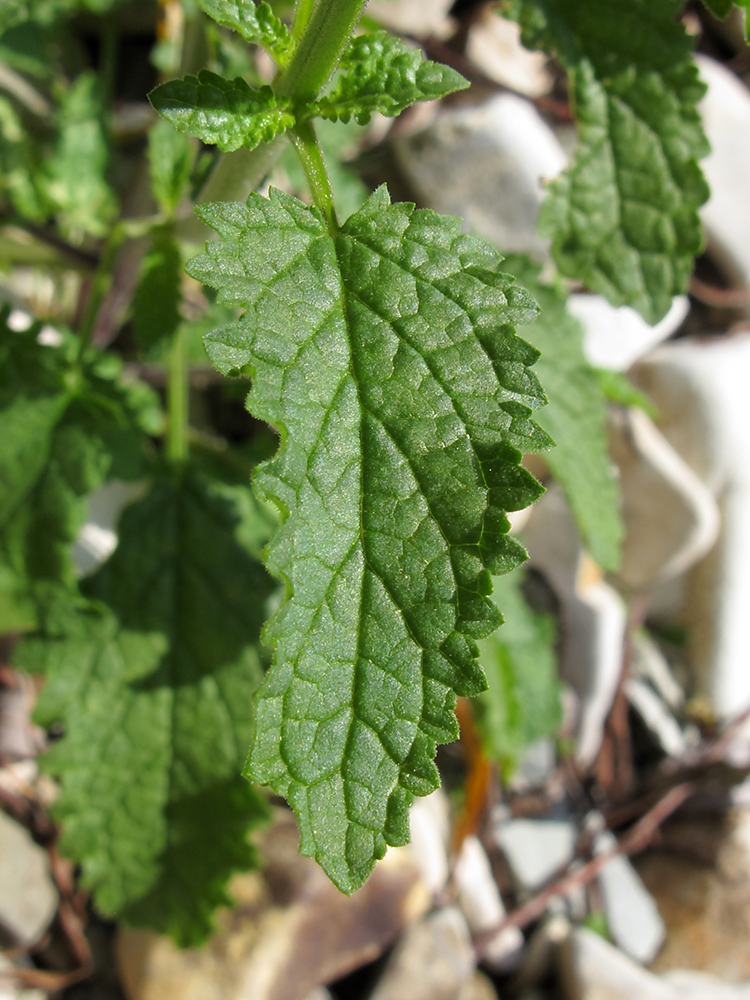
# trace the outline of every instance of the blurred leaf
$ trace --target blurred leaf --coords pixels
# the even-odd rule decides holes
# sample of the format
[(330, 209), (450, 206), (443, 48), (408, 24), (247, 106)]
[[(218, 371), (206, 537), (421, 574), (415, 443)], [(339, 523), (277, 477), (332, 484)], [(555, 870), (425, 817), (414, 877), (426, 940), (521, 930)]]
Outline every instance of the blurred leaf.
[(542, 283), (538, 278), (539, 266), (522, 256), (510, 256), (500, 266), (517, 277), (533, 294), (541, 306), (541, 314), (535, 322), (523, 329), (524, 337), (542, 353), (535, 367), (550, 403), (538, 413), (537, 421), (556, 443), (556, 447), (545, 454), (545, 459), (564, 491), (589, 552), (599, 565), (610, 571), (617, 570), (620, 560), (620, 547), (624, 532), (620, 510), (620, 494), (614, 466), (608, 454), (606, 401), (597, 371), (588, 364), (583, 353), (583, 332), (580, 322), (566, 309), (566, 296), (560, 287)]
[(167, 121), (158, 120), (150, 130), (148, 140), (148, 157), (152, 189), (155, 198), (162, 212), (169, 216), (174, 212), (186, 190), (195, 156), (195, 151), (189, 139), (178, 131)]
[(84, 73), (76, 79), (62, 96), (58, 115), (59, 137), (54, 154), (48, 161), (47, 194), (58, 209), (60, 228), (75, 240), (81, 234), (101, 237), (105, 235), (117, 211), (116, 201), (106, 177), (109, 160), (109, 151), (103, 123), (100, 97), (101, 86), (95, 73)]
[(509, 770), (519, 760), (527, 746), (539, 738), (555, 735), (561, 722), (560, 686), (557, 676), (554, 621), (548, 616), (533, 612), (525, 600), (521, 589), (526, 571), (520, 568), (505, 576), (493, 578), (493, 599), (502, 610), (505, 621), (495, 633), (479, 642), (481, 664), (487, 678), (488, 690), (479, 696), (475, 704), (475, 717), (487, 756)]
[(64, 724), (66, 736), (55, 743), (44, 759), (45, 768), (63, 783), (54, 813), (63, 825), (62, 850), (83, 867), (83, 885), (92, 891), (99, 911), (124, 923), (149, 926), (185, 945), (198, 945), (210, 934), (214, 908), (231, 903), (224, 888), (231, 873), (254, 865), (255, 857), (246, 833), (266, 816), (262, 800), (239, 775), (251, 733), (250, 699), (263, 674), (259, 635), (271, 582), (258, 558), (272, 525), (255, 500), (248, 485), (208, 478), (194, 465), (178, 474), (170, 469), (155, 480), (148, 495), (125, 510), (119, 529), (119, 545), (111, 559), (82, 585), (86, 596), (97, 603), (67, 620), (62, 636), (28, 639), (17, 653), (16, 662), (47, 675), (36, 718), (44, 725)]
[(179, 245), (169, 227), (156, 230), (142, 264), (140, 276), (134, 299), (133, 308), (134, 331), (145, 360), (159, 360), (183, 321), (180, 311), (182, 297), (183, 261)]

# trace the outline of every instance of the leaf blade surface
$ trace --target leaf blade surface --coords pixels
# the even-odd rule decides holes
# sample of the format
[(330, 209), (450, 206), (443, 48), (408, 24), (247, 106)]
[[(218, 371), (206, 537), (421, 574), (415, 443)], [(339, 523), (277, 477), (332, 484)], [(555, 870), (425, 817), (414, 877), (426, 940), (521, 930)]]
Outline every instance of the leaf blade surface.
[(537, 353), (514, 335), (514, 325), (535, 315), (533, 299), (495, 268), (500, 257), (482, 242), (460, 235), (457, 220), (391, 203), (383, 188), (332, 238), (318, 212), (277, 191), (240, 205), (208, 205), (200, 214), (222, 237), (189, 265), (191, 275), (219, 289), (219, 300), (246, 310), (240, 321), (207, 336), (207, 351), (221, 371), (253, 374), (249, 409), (281, 431), (282, 448), (255, 476), (255, 489), (278, 505), (285, 522), (268, 550), (268, 567), (286, 583), (286, 601), (265, 631), (276, 652), (275, 663), (258, 695), (254, 736), (245, 773), (288, 797), (299, 818), (303, 853), (314, 855), (340, 889), (350, 893), (361, 885), (387, 846), (408, 840), (407, 811), (413, 795), (425, 795), (436, 786), (435, 742), (456, 738), (455, 695), (476, 693), (484, 687), (473, 640), (493, 630), (499, 615), (489, 599), (489, 570), (502, 573), (524, 559), (523, 549), (507, 534), (506, 510), (527, 505), (541, 488), (518, 464), (522, 448), (546, 447), (550, 441), (529, 419), (544, 397), (530, 369)]

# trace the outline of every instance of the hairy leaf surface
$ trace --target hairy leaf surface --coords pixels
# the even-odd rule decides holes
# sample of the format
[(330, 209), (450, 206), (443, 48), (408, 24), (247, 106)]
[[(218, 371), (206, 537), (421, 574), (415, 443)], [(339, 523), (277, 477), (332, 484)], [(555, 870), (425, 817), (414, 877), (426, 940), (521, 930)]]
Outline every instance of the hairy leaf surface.
[(473, 641), (495, 628), (499, 614), (490, 600), (490, 572), (505, 572), (525, 558), (521, 546), (508, 535), (505, 511), (525, 506), (539, 496), (540, 485), (518, 464), (522, 451), (547, 446), (550, 440), (529, 419), (544, 398), (530, 367), (538, 353), (515, 336), (514, 326), (534, 318), (536, 307), (530, 296), (496, 268), (501, 258), (485, 244), (460, 234), (459, 221), (391, 202), (383, 187), (332, 237), (319, 212), (273, 189), (269, 200), (252, 194), (246, 205), (218, 204), (200, 209), (201, 217), (222, 236), (188, 267), (193, 276), (219, 289), (221, 301), (247, 309), (239, 321), (209, 335), (206, 347), (220, 371), (253, 373), (249, 409), (278, 428), (283, 443), (277, 456), (257, 470), (255, 489), (278, 505), (285, 521), (268, 551), (268, 566), (286, 585), (286, 601), (266, 630), (277, 659), (258, 696), (255, 729), (246, 774), (289, 798), (300, 820), (302, 853), (315, 856), (338, 887), (349, 893), (361, 885), (387, 846), (408, 840), (407, 810), (413, 796), (427, 794), (438, 784), (434, 743), (456, 738), (455, 694), (475, 694), (485, 686)]
[(293, 41), (289, 30), (276, 16), (269, 5), (265, 0), (257, 5), (253, 0), (197, 0), (198, 4), (204, 12), (220, 25), (238, 32), (246, 41), (261, 45), (267, 50), (280, 66), (285, 66), (291, 55), (293, 48)]
[(527, 258), (510, 256), (502, 265), (529, 289), (541, 306), (541, 316), (523, 332), (527, 340), (542, 353), (536, 368), (550, 403), (539, 413), (538, 422), (550, 435), (557, 446), (544, 456), (553, 473), (562, 486), (586, 545), (595, 561), (606, 570), (616, 571), (620, 562), (620, 547), (624, 532), (620, 509), (620, 492), (614, 466), (608, 452), (606, 400), (598, 372), (587, 363), (583, 351), (583, 332), (580, 322), (566, 310), (566, 297), (561, 289), (541, 282), (538, 277), (539, 267)]
[(553, 239), (553, 254), (563, 274), (582, 279), (591, 290), (602, 293), (615, 305), (632, 305), (651, 323), (666, 315), (674, 295), (683, 292), (702, 241), (698, 209), (709, 193), (697, 160), (709, 151), (696, 105), (705, 90), (690, 56), (693, 44), (679, 20), (682, 0), (629, 0), (618, 5), (589, 0), (507, 0), (505, 11), (520, 23), (525, 44), (555, 53), (569, 73), (571, 101), (578, 125), (578, 146), (572, 166), (550, 185), (540, 218), (540, 231)]
[(550, 617), (533, 611), (526, 602), (522, 590), (524, 571), (519, 569), (504, 577), (495, 577), (493, 599), (502, 610), (505, 621), (499, 630), (480, 642), (480, 662), (487, 677), (488, 689), (475, 702), (476, 718), (486, 754), (505, 768), (512, 768), (529, 744), (542, 737), (555, 735), (561, 723), (560, 685), (557, 675), (554, 622)]
[[(50, 604), (54, 592), (73, 589), (76, 580), (69, 551), (85, 516), (85, 497), (111, 476), (130, 478), (142, 474), (144, 431), (157, 431), (159, 424), (158, 404), (148, 388), (120, 380), (121, 364), (115, 357), (89, 352), (80, 365), (77, 360), (78, 345), (74, 338), (61, 334), (62, 344), (54, 347), (38, 343), (40, 323), (19, 334), (7, 327), (8, 310), (0, 311), (0, 418), (3, 430), (0, 441), (0, 628), (29, 627)], [(21, 617), (16, 623), (4, 619), (4, 613)]]
[(258, 797), (239, 775), (250, 734), (250, 700), (263, 672), (258, 638), (271, 582), (258, 558), (272, 523), (260, 510), (248, 486), (207, 479), (193, 469), (178, 479), (158, 478), (147, 496), (124, 511), (115, 555), (82, 586), (93, 606), (70, 620), (62, 637), (26, 641), (18, 660), (47, 674), (38, 713), (41, 724), (63, 723), (66, 734), (45, 757), (47, 769), (62, 780), (63, 792), (55, 811), (63, 826), (62, 850), (83, 866), (84, 884), (93, 891), (98, 908), (127, 922), (146, 923), (186, 944), (196, 943), (208, 934), (212, 909), (228, 902), (223, 885), (232, 871), (253, 864), (253, 852), (246, 839), (247, 829), (265, 814)]
[(383, 30), (354, 37), (341, 59), (338, 78), (331, 93), (313, 104), (313, 112), (329, 119), (349, 121), (352, 116), (361, 124), (366, 124), (374, 111), (389, 116), (396, 116), (417, 101), (437, 99), (469, 86), (468, 81), (450, 67), (424, 59), (421, 50), (409, 47)]
[(269, 142), (295, 124), (295, 119), (286, 100), (277, 97), (268, 85), (254, 91), (240, 76), (231, 82), (207, 70), (202, 70), (198, 75), (167, 82), (150, 93), (149, 99), (156, 110), (181, 132), (218, 146), (222, 151), (233, 151), (243, 147), (252, 150), (262, 142)]

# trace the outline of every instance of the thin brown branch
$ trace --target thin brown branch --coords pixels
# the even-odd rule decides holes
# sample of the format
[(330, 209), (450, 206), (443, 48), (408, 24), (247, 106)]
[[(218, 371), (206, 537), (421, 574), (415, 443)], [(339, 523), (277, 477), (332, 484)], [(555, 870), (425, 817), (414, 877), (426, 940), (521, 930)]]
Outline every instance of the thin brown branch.
[(598, 855), (579, 867), (571, 870), (544, 888), (536, 895), (512, 912), (500, 923), (477, 938), (474, 943), (475, 952), (480, 958), (485, 948), (500, 932), (509, 927), (523, 928), (543, 915), (552, 899), (567, 895), (592, 881), (615, 857), (632, 855), (641, 852), (649, 845), (662, 823), (693, 795), (695, 788), (692, 783), (687, 782), (671, 789), (623, 836), (611, 850)]

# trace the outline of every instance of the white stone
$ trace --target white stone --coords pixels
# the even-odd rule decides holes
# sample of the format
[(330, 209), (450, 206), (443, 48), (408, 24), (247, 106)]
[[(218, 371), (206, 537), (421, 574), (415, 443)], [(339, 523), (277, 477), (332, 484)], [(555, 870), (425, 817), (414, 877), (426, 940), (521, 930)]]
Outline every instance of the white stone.
[(48, 927), (58, 909), (58, 895), (50, 874), (48, 857), (45, 851), (35, 843), (24, 828), (0, 810), (0, 935), (9, 945), (17, 947), (28, 947), (36, 943)]
[(403, 137), (394, 143), (394, 152), (399, 166), (415, 193), (425, 203), (438, 212), (462, 216), (466, 231), (481, 235), (493, 242), (504, 252), (529, 252), (536, 255), (544, 254), (549, 244), (539, 236), (536, 229), (538, 212), (543, 196), (543, 180), (556, 177), (566, 165), (566, 157), (556, 137), (530, 102), (513, 94), (500, 94), (475, 107), (443, 109), (430, 127), (417, 134)]
[(625, 692), (630, 703), (659, 744), (667, 756), (681, 756), (688, 748), (681, 728), (662, 700), (649, 685), (638, 678), (630, 676), (625, 682)]
[(672, 986), (635, 963), (622, 952), (594, 933), (584, 928), (579, 928), (573, 932), (560, 952), (560, 975), (564, 1000), (679, 1000)]
[(730, 70), (708, 57), (699, 55), (697, 61), (701, 77), (709, 89), (699, 105), (712, 152), (700, 162), (711, 190), (711, 197), (700, 211), (708, 235), (710, 248), (721, 261), (731, 276), (741, 283), (750, 283), (750, 200), (747, 195), (750, 172), (750, 91)]
[[(643, 964), (647, 964), (654, 959), (665, 938), (666, 930), (656, 904), (627, 858), (617, 855), (599, 872), (599, 884), (610, 933), (615, 944), (630, 957)], [(611, 851), (617, 844), (616, 837), (604, 830), (596, 836), (594, 843), (594, 853), (598, 855)]]
[(472, 26), (467, 43), (467, 56), (487, 77), (516, 92), (530, 98), (536, 98), (548, 93), (552, 85), (552, 77), (549, 71), (547, 57), (543, 52), (531, 52), (521, 44), (519, 25), (503, 17), (499, 17), (494, 9), (488, 7)]
[(665, 973), (664, 980), (673, 987), (675, 1000), (750, 1000), (750, 983), (746, 982), (734, 983), (725, 982), (715, 976), (705, 973), (689, 970), (676, 970)]
[(720, 522), (719, 508), (710, 490), (682, 458), (642, 409), (621, 410), (610, 429), (610, 452), (619, 469), (625, 534), (622, 547), (622, 561), (617, 576), (626, 589), (639, 590), (677, 576), (695, 563), (709, 551), (718, 537)]
[(454, 0), (370, 0), (367, 10), (368, 15), (374, 18), (395, 33), (426, 37), (430, 35), (447, 36), (456, 25), (447, 16)]
[(474, 953), (467, 925), (460, 911), (452, 907), (439, 910), (420, 921), (406, 928), (394, 950), (380, 979), (369, 1000), (456, 1000), (465, 984), (471, 979), (475, 963)]
[[(463, 842), (454, 869), (453, 876), (458, 905), (463, 913), (473, 937), (483, 935), (499, 925), (506, 915), (506, 911), (493, 876), (489, 860), (477, 837), (468, 835)], [(515, 964), (523, 947), (524, 939), (521, 929), (510, 927), (499, 932), (483, 949), (482, 961), (496, 972), (506, 971)]]
[(603, 581), (601, 574), (584, 555), (579, 533), (561, 490), (553, 485), (534, 507), (523, 538), (533, 565), (541, 569), (554, 589), (562, 607), (562, 626), (561, 677), (573, 687), (579, 703), (576, 745), (576, 758), (583, 767), (590, 765), (600, 748), (605, 722), (613, 701), (621, 675), (626, 613), (622, 599), (612, 587)]
[(685, 701), (685, 693), (682, 687), (675, 678), (665, 656), (653, 641), (645, 634), (638, 632), (633, 637), (631, 670), (634, 675), (652, 685), (669, 708), (677, 712), (683, 705)]
[(750, 334), (739, 334), (732, 337), (702, 341), (685, 340), (661, 347), (633, 369), (634, 378), (653, 400), (659, 412), (661, 433), (716, 497), (721, 515), (720, 537), (710, 552), (691, 571), (686, 582), (682, 617), (689, 626), (689, 655), (699, 691), (709, 697), (720, 716), (733, 716), (750, 706), (750, 629), (746, 626), (750, 599), (750, 391)]
[(18, 984), (12, 973), (14, 966), (5, 956), (0, 955), (0, 1000), (48, 1000), (48, 994), (40, 989), (27, 989)]
[(572, 860), (577, 834), (574, 822), (567, 820), (510, 819), (495, 826), (494, 833), (496, 842), (504, 854), (514, 878), (522, 890), (536, 891), (552, 878), (557, 872)]
[(416, 798), (410, 810), (410, 830), (411, 842), (408, 848), (419, 871), (423, 882), (433, 895), (442, 891), (447, 882), (449, 874), (448, 849), (450, 834), (449, 804), (446, 796), (441, 787), (428, 796)]
[(78, 572), (82, 575), (90, 573), (113, 553), (117, 545), (116, 527), (123, 509), (142, 495), (145, 488), (143, 483), (112, 480), (87, 498), (88, 508), (88, 517), (80, 531), (73, 550), (73, 558)]
[(619, 307), (612, 306), (604, 297), (592, 294), (572, 294), (568, 301), (568, 308), (581, 323), (584, 330), (584, 349), (588, 362), (597, 367), (624, 372), (640, 357), (670, 337), (684, 321), (689, 309), (689, 302), (686, 296), (676, 297), (668, 314), (652, 327), (634, 310), (627, 306)]

